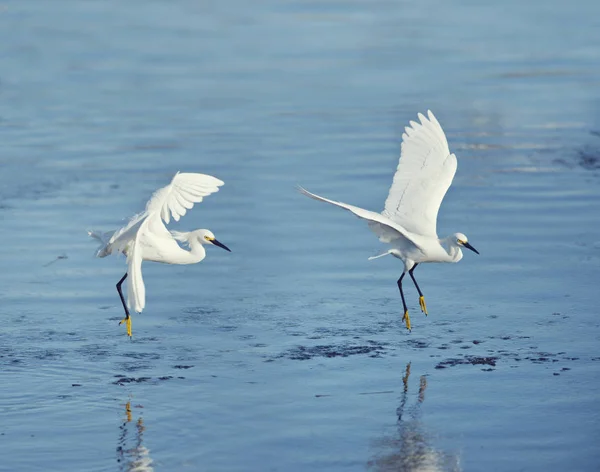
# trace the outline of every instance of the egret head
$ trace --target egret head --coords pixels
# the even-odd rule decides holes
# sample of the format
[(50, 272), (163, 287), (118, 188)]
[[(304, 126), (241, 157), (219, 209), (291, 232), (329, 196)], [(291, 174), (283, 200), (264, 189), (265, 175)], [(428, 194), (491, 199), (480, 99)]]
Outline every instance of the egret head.
[(210, 230), (201, 229), (195, 231), (200, 243), (203, 244), (211, 244), (222, 248), (230, 252), (232, 251), (228, 247), (217, 240), (214, 235)]
[(471, 250), (476, 253), (479, 254), (479, 253), (474, 247), (469, 244), (467, 236), (462, 233), (455, 233), (454, 235), (455, 241), (457, 246), (462, 247), (464, 247)]

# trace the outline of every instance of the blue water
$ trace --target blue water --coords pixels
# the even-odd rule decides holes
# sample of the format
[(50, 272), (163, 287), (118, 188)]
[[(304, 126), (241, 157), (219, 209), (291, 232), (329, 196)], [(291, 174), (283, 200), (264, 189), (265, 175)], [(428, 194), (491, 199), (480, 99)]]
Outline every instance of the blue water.
[[(260, 2), (6, 0), (0, 3), (0, 310), (0, 471), (68, 470), (379, 471), (593, 471), (599, 469), (600, 320), (596, 293), (600, 272), (600, 80), (599, 3), (591, 1), (557, 2), (384, 1)], [(421, 316), (413, 287), (406, 286), (413, 332), (404, 330), (396, 281), (402, 270), (397, 260), (366, 261), (381, 247), (366, 225), (345, 212), (304, 198), (293, 189), (298, 183), (324, 196), (381, 211), (396, 165), (403, 126), (430, 107), (437, 115), (459, 160), (458, 173), (440, 211), (440, 235), (463, 231), (482, 255), (467, 254), (459, 264), (420, 266), (415, 273), (428, 301), (429, 317)], [(227, 183), (172, 228), (210, 228), (233, 252), (212, 249), (203, 263), (193, 266), (144, 265), (147, 309), (133, 320), (133, 341), (118, 324), (123, 312), (114, 286), (126, 269), (123, 258), (93, 259), (95, 246), (85, 231), (117, 228), (178, 170), (212, 174)]]

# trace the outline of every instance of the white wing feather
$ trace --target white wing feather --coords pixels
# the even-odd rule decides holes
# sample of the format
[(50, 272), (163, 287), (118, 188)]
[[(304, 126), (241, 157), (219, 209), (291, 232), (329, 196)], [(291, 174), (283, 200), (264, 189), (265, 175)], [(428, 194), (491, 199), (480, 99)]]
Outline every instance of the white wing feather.
[(369, 226), (379, 237), (380, 241), (388, 243), (401, 238), (405, 241), (411, 243), (418, 248), (418, 243), (414, 241), (414, 237), (410, 233), (400, 226), (379, 213), (374, 212), (351, 205), (331, 200), (312, 193), (301, 187), (298, 187), (298, 190), (305, 195), (316, 200), (322, 201), (345, 209), (351, 212), (358, 217), (367, 221)]
[(401, 147), (401, 157), (382, 214), (410, 232), (426, 236), (437, 237), (436, 221), (439, 208), (456, 172), (457, 162), (455, 155), (450, 153), (445, 134), (439, 123), (431, 111), (428, 111), (428, 117), (418, 114), (421, 123), (410, 122), (411, 127), (406, 127)]
[[(127, 257), (128, 268), (127, 289), (127, 303), (129, 308), (141, 313), (145, 305), (145, 287), (142, 276), (143, 246), (146, 237), (165, 237), (170, 239), (171, 235), (167, 230), (164, 223), (169, 223), (171, 217), (177, 222), (190, 209), (197, 203), (201, 202), (205, 196), (217, 192), (224, 182), (214, 177), (208, 175), (195, 173), (176, 173), (170, 184), (156, 191), (149, 200), (144, 211), (132, 217), (128, 224), (113, 233), (108, 242), (98, 250), (97, 255), (102, 257), (115, 252), (125, 253)], [(104, 243), (105, 241), (95, 233), (92, 236)]]
[(191, 209), (195, 203), (201, 202), (205, 196), (217, 192), (224, 182), (214, 177), (208, 175), (195, 173), (180, 173), (178, 172), (169, 185), (156, 191), (147, 204), (146, 211), (149, 215), (155, 213), (159, 213), (161, 218), (167, 225), (170, 221), (170, 217), (177, 221), (186, 214), (187, 210)]
[(171, 216), (177, 221), (196, 203), (201, 202), (204, 197), (218, 191), (220, 186), (224, 185), (223, 181), (209, 175), (194, 173), (178, 173), (174, 177), (170, 184), (156, 191), (146, 205), (146, 210), (132, 217), (128, 224), (115, 232), (110, 239), (107, 247), (111, 252), (126, 252), (129, 245), (135, 238), (141, 226), (146, 219), (152, 220), (148, 228), (151, 232), (168, 236), (168, 232), (161, 220), (168, 224)]
[(126, 253), (127, 249), (131, 242), (135, 240), (137, 234), (147, 215), (144, 211), (131, 218), (127, 225), (114, 232), (104, 250), (105, 254), (120, 253)]

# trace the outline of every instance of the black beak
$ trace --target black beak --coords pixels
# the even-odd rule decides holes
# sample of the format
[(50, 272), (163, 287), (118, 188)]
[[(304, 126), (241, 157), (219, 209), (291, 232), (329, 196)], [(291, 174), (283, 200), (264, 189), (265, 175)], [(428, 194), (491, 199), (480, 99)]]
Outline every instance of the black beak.
[(228, 251), (229, 252), (231, 252), (231, 250), (225, 245), (220, 242), (216, 239), (212, 239), (211, 242), (211, 243)]
[(469, 249), (476, 253), (476, 254), (480, 254), (479, 253), (472, 245), (467, 242), (466, 242), (462, 244), (464, 247)]

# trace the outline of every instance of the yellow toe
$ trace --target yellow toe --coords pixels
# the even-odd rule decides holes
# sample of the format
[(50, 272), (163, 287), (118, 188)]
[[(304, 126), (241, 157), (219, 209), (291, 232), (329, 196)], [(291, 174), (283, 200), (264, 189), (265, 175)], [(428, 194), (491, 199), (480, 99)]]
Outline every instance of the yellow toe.
[(427, 316), (428, 314), (424, 298), (423, 296), (420, 296), (419, 301), (422, 312)]
[(411, 330), (411, 326), (410, 317), (408, 311), (409, 310), (406, 310), (403, 316), (402, 321), (405, 321), (407, 329), (410, 331)]
[(132, 317), (128, 316), (127, 317), (120, 321), (119, 325), (126, 323), (126, 325), (127, 333), (130, 338), (132, 337), (131, 318)]

